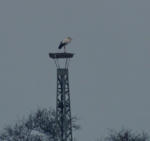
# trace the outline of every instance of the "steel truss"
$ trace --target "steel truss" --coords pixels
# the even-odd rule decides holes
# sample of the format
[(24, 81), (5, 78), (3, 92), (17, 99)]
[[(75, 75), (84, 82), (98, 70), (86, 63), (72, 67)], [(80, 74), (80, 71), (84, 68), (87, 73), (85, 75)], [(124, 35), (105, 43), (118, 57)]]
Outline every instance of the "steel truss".
[(57, 135), (58, 133), (57, 140), (60, 141), (72, 141), (72, 123), (71, 114), (70, 97), (69, 83), (68, 72), (68, 68), (57, 68), (57, 89), (56, 106), (56, 112), (57, 130)]

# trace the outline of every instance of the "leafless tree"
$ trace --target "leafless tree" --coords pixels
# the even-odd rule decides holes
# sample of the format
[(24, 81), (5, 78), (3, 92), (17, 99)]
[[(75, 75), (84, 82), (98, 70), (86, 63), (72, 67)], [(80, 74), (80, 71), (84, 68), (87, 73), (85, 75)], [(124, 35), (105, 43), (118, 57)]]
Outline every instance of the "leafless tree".
[(150, 141), (148, 134), (144, 132), (140, 133), (134, 132), (131, 130), (125, 129), (123, 129), (119, 131), (111, 130), (110, 131), (108, 137), (105, 138), (105, 141)]
[[(35, 112), (30, 113), (28, 117), (26, 118), (24, 118), (13, 125), (6, 126), (0, 133), (0, 141), (39, 141), (43, 140), (40, 138), (44, 138), (45, 141), (46, 141), (46, 139), (50, 141), (50, 140), (53, 141), (55, 138), (57, 134), (56, 131), (56, 117), (55, 110), (51, 109), (43, 108), (45, 109), (39, 109)], [(80, 126), (76, 125), (76, 118), (73, 118), (73, 128), (75, 129), (79, 129), (79, 127)]]

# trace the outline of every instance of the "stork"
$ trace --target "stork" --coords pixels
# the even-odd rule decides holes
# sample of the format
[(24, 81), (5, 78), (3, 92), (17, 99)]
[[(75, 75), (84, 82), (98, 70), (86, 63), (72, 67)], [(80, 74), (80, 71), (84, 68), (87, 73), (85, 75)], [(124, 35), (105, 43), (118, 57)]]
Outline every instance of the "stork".
[(60, 49), (64, 48), (64, 52), (66, 52), (66, 45), (67, 45), (71, 42), (72, 38), (70, 37), (68, 37), (66, 38), (60, 42), (59, 47), (58, 45), (58, 49)]

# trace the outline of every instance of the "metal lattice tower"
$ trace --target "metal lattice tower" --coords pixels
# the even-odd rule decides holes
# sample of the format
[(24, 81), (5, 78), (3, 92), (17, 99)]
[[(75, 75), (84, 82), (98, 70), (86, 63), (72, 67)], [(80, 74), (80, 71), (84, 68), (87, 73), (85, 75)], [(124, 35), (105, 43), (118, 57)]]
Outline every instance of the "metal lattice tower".
[[(68, 69), (70, 58), (74, 57), (72, 53), (68, 53), (64, 52), (65, 53), (51, 53), (49, 54), (50, 58), (54, 59), (57, 69), (57, 88), (56, 105), (56, 112), (57, 130), (57, 134), (56, 141), (73, 141), (72, 132), (72, 127), (71, 112), (70, 97), (69, 82)], [(60, 59), (64, 61), (64, 66), (62, 67), (60, 67), (60, 63), (59, 61)]]

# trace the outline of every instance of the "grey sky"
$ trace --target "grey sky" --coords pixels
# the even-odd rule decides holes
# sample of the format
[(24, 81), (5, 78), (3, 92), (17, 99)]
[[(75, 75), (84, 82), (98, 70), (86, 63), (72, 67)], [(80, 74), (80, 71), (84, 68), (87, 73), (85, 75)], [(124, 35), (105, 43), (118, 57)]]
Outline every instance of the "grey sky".
[(70, 81), (71, 85), (72, 113), (79, 116), (82, 130), (75, 134), (78, 140), (94, 141), (99, 136), (105, 134), (108, 128), (119, 129), (122, 127), (127, 127), (136, 130), (143, 130), (150, 131), (149, 121), (150, 119), (150, 101), (150, 47), (150, 1), (148, 0), (70, 0), (18, 0), (1, 0), (0, 3), (0, 112), (0, 126), (2, 128), (6, 124), (14, 121), (38, 107), (55, 107), (56, 89), (56, 69), (52, 60), (47, 57), (50, 51), (57, 51), (57, 47), (60, 41), (67, 36), (71, 36), (73, 39), (72, 43), (68, 46), (68, 51), (72, 51), (76, 54), (70, 65)]

